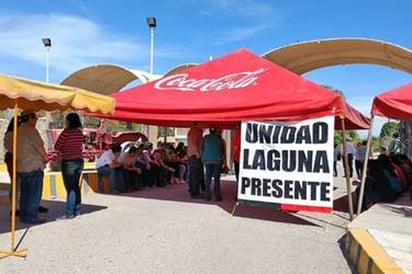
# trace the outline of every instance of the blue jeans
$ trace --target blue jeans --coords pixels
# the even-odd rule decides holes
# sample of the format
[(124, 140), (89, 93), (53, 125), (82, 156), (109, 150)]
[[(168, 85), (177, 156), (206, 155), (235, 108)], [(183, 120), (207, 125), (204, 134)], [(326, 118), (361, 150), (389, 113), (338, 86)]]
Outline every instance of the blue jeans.
[(81, 173), (83, 169), (84, 165), (84, 160), (81, 158), (77, 159), (62, 161), (61, 168), (63, 180), (67, 194), (65, 214), (67, 216), (74, 216), (80, 213), (81, 200), (80, 179)]
[(221, 197), (220, 180), (221, 173), (222, 163), (207, 163), (209, 164), (205, 164), (206, 174), (205, 178), (206, 196), (210, 198), (211, 192), (210, 188), (211, 184), (211, 180), (213, 176), (214, 180), (214, 193), (217, 197)]
[(43, 170), (37, 170), (30, 172), (18, 172), (17, 178), (20, 184), (21, 191), (20, 204), (20, 221), (25, 222), (29, 222), (37, 220), (38, 209), (40, 202), (41, 193), (43, 186), (43, 180), (44, 174)]
[(97, 169), (98, 175), (105, 175), (110, 177), (110, 192), (112, 192), (116, 189), (120, 191), (125, 191), (125, 184), (123, 174), (123, 169), (121, 168), (111, 168), (108, 166), (104, 166)]

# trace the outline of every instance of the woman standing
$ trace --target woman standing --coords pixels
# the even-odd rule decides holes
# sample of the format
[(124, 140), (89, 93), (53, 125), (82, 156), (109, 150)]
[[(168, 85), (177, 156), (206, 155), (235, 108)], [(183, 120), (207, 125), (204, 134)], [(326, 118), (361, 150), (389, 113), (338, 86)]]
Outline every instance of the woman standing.
[(78, 114), (74, 113), (70, 113), (66, 117), (65, 121), (66, 125), (64, 129), (59, 136), (54, 147), (60, 154), (62, 175), (67, 194), (66, 207), (64, 215), (58, 218), (57, 220), (63, 220), (72, 219), (80, 214), (81, 200), (81, 193), (79, 184), (80, 176), (84, 166), (84, 161), (82, 155), (84, 137), (81, 129), (82, 127)]

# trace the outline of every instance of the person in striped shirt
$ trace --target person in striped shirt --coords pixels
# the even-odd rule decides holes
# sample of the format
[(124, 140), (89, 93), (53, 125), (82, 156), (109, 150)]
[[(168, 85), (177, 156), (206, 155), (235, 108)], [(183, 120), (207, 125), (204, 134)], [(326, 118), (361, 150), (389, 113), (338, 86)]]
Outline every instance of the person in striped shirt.
[(66, 116), (65, 123), (65, 128), (59, 136), (55, 144), (54, 148), (59, 152), (61, 160), (61, 167), (63, 180), (67, 194), (66, 204), (66, 208), (63, 216), (59, 217), (58, 220), (63, 220), (72, 219), (80, 214), (81, 201), (80, 180), (80, 176), (84, 166), (84, 161), (82, 155), (84, 137), (82, 131), (82, 125), (79, 117), (77, 113), (70, 113)]

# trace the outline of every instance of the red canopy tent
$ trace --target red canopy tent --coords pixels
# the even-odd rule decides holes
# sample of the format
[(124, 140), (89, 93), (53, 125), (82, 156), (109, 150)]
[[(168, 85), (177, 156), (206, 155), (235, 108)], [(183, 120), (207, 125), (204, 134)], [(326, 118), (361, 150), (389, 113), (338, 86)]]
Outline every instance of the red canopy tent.
[(345, 129), (353, 130), (358, 129), (369, 129), (370, 125), (370, 119), (366, 117), (361, 113), (346, 102), (345, 102), (343, 115), (335, 117), (335, 130), (342, 130), (342, 122), (340, 118), (341, 117), (343, 117), (345, 122), (344, 121)]
[(191, 67), (185, 70), (164, 78), (120, 92), (112, 94), (116, 101), (116, 107), (113, 115), (105, 117), (114, 119), (145, 123), (154, 125), (188, 127), (194, 121), (218, 124), (224, 127), (231, 127), (236, 122), (244, 120), (266, 120), (295, 121), (330, 115), (344, 117), (348, 123), (344, 128), (351, 129), (359, 129), (368, 127), (367, 119), (343, 101), (339, 95), (309, 81), (244, 49), (240, 50), (206, 63)]
[[(372, 135), (373, 123), (374, 116), (388, 117), (387, 118), (408, 120), (412, 119), (412, 83), (411, 83), (386, 92), (382, 93), (375, 97), (372, 104), (371, 113), (371, 125), (369, 131), (366, 155), (369, 155), (369, 152)], [(361, 207), (363, 200), (363, 196), (366, 177), (366, 169), (368, 162), (368, 156), (365, 159), (362, 176), (360, 194), (360, 198), (358, 202), (358, 216), (361, 212)]]
[(381, 116), (396, 119), (412, 119), (412, 83), (409, 84), (381, 94), (375, 97), (373, 101), (371, 113), (374, 116)]
[[(234, 52), (206, 63), (191, 67), (166, 77), (123, 91), (112, 94), (116, 102), (114, 115), (106, 116), (91, 114), (95, 116), (162, 126), (189, 127), (195, 120), (205, 127), (210, 124), (214, 124), (227, 128), (231, 128), (240, 121), (297, 121), (331, 115), (336, 117), (336, 129), (363, 129), (369, 126), (368, 119), (347, 104), (340, 95), (305, 79), (288, 70), (243, 49)], [(345, 123), (345, 127), (342, 126), (342, 119)]]

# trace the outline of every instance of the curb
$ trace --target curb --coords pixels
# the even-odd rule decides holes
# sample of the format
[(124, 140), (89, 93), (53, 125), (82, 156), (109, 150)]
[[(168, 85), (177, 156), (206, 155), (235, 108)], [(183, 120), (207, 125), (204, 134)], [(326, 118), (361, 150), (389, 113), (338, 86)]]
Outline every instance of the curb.
[(363, 229), (357, 228), (349, 228), (346, 237), (346, 248), (350, 261), (359, 273), (375, 274), (382, 273), (391, 273), (395, 274), (404, 272), (375, 240), (369, 232)]

